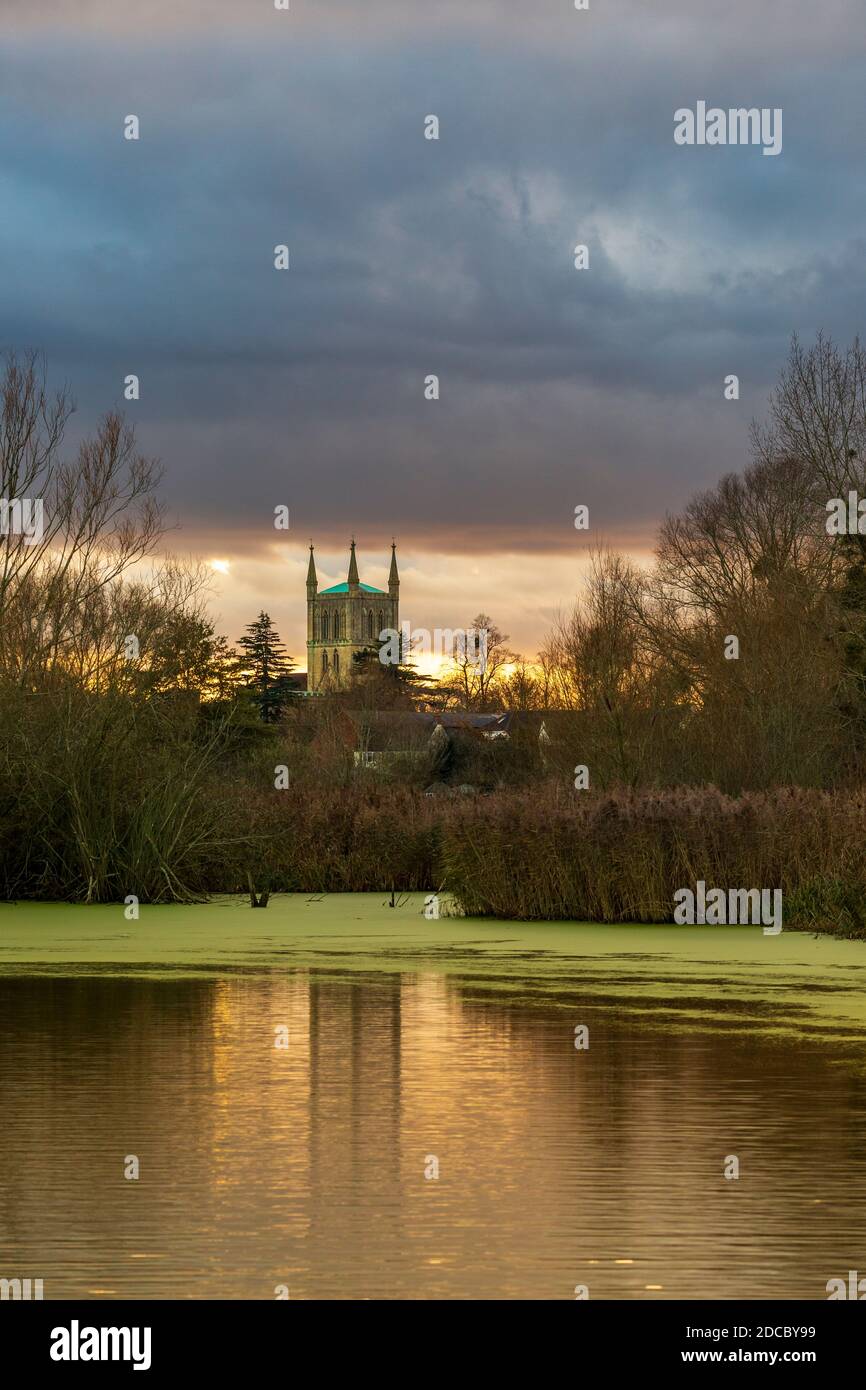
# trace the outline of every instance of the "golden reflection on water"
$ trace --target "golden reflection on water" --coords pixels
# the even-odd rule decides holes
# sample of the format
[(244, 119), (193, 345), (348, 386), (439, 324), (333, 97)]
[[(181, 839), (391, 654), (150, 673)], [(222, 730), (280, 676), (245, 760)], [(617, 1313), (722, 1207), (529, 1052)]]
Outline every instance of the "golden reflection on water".
[[(43, 1277), (46, 1297), (272, 1298), (283, 1283), (293, 1298), (573, 1298), (575, 1285), (588, 1284), (591, 1298), (826, 1297), (825, 1283), (866, 1259), (864, 1082), (815, 1046), (773, 1047), (755, 1038), (636, 1032), (631, 1021), (599, 1006), (553, 1011), (476, 998), (441, 973), (317, 972), (229, 973), (218, 979), (101, 978), (93, 975), (0, 979), (0, 1277)], [(124, 1161), (133, 1153), (141, 1160), (139, 1181), (124, 1179)], [(589, 1026), (590, 1050), (575, 1051), (574, 1026)], [(740, 1180), (722, 1177), (728, 1155), (740, 1158)], [(273, 1045), (287, 1026), (288, 1048)]]

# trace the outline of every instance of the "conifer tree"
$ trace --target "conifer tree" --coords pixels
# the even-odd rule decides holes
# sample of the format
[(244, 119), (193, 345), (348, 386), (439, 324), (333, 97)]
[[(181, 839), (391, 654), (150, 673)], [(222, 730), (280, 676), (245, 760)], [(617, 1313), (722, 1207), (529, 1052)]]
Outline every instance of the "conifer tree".
[(238, 640), (239, 649), (238, 670), (256, 700), (263, 723), (277, 722), (290, 694), (289, 674), (294, 667), (293, 657), (288, 656), (269, 615), (262, 610), (257, 619), (246, 627), (245, 635)]

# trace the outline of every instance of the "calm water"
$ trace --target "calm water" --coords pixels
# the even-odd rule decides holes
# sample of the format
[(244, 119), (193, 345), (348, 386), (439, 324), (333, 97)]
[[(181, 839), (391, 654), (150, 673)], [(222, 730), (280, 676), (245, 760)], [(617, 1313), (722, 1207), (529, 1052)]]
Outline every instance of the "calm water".
[[(431, 971), (226, 970), (204, 978), (70, 971), (70, 976), (0, 976), (0, 1276), (43, 1277), (48, 1297), (271, 1298), (282, 1283), (294, 1298), (573, 1298), (575, 1284), (588, 1284), (591, 1298), (825, 1297), (826, 1279), (866, 1267), (866, 1086), (857, 1070), (807, 1042), (797, 1046), (737, 1034), (643, 1031), (608, 1003), (565, 1007), (509, 1002), (480, 985)], [(575, 1023), (590, 1027), (590, 1050), (574, 1050)], [(739, 1156), (740, 1180), (723, 1179), (725, 1156)], [(140, 1158), (139, 1181), (123, 1178), (125, 1155)], [(274, 1048), (275, 1027), (288, 1026), (289, 1048)], [(435, 1155), (439, 1179), (424, 1177)]]

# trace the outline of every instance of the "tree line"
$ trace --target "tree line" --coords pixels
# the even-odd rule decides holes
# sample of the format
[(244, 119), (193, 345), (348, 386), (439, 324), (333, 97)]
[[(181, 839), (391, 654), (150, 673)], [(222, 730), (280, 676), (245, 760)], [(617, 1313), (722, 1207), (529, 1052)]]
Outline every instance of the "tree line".
[(136, 892), (156, 900), (201, 893), (216, 864), (242, 882), (244, 866), (277, 831), (273, 767), (285, 763), (307, 806), (324, 781), (340, 796), (362, 776), (334, 731), (338, 708), (509, 708), (546, 718), (549, 743), (489, 752), (484, 775), (491, 789), (520, 785), (569, 793), (576, 765), (586, 766), (592, 791), (715, 785), (728, 795), (783, 787), (856, 788), (862, 783), (866, 710), (866, 534), (828, 529), (828, 503), (866, 495), (866, 355), (857, 341), (844, 350), (822, 335), (807, 348), (794, 339), (764, 421), (752, 428), (748, 463), (662, 521), (652, 565), (642, 567), (608, 548), (596, 549), (584, 591), (546, 636), (537, 660), (524, 661), (489, 615), (477, 614), (470, 627), (487, 629), (488, 661), (483, 673), (458, 649), (450, 669), (435, 681), (409, 665), (382, 668), (374, 648), (360, 655), (350, 692), (295, 701), (294, 665), (266, 612), (251, 622), (234, 646), (216, 631), (206, 607), (206, 574), (200, 565), (156, 558), (166, 536), (159, 463), (140, 454), (133, 432), (119, 415), (109, 413), (68, 458), (63, 440), (73, 405), (66, 390), (50, 394), (40, 359), (9, 357), (0, 385), (0, 496), (44, 499), (44, 528), (18, 532), (7, 506), (0, 549), (0, 892), (99, 900)]

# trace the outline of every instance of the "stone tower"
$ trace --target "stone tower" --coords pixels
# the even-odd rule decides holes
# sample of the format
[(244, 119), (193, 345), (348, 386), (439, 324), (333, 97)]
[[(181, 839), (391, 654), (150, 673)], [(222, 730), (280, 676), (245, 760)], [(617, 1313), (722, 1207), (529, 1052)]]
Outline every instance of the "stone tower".
[(319, 593), (314, 558), (314, 550), (311, 542), (307, 579), (307, 692), (347, 685), (352, 671), (354, 654), (370, 647), (378, 649), (380, 632), (386, 629), (399, 630), (399, 580), (396, 558), (396, 547), (393, 541), (387, 593), (359, 581), (354, 539), (352, 538), (347, 580)]

